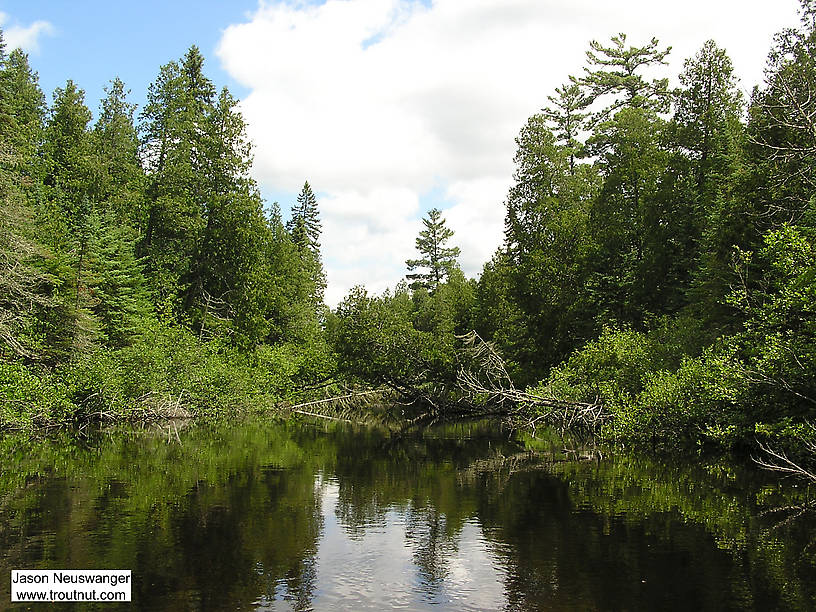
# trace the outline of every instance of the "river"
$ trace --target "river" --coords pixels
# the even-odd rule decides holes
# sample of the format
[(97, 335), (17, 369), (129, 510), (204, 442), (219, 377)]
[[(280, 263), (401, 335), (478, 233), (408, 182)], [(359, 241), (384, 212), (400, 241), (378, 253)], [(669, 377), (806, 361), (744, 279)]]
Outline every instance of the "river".
[(160, 610), (816, 610), (816, 522), (808, 488), (726, 460), (659, 458), (594, 450), (549, 434), (535, 439), (490, 422), (450, 425), (407, 434), (337, 423), (286, 422), (252, 419), (235, 424), (176, 424), (43, 436), (7, 434), (0, 441), (0, 608), (27, 609), (27, 604), (10, 604), (11, 569), (131, 569), (133, 580), (131, 604), (78, 604), (66, 609)]

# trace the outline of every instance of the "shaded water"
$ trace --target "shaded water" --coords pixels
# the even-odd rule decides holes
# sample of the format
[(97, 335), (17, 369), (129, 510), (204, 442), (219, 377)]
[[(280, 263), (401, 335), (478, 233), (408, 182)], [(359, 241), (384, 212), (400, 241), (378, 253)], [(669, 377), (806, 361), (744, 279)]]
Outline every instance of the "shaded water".
[(514, 436), (491, 423), (449, 426), (420, 434), (397, 436), (385, 431), (338, 425), (249, 421), (236, 426), (189, 426), (176, 433), (158, 429), (108, 431), (85, 438), (65, 434), (42, 442), (15, 435), (0, 438), (0, 610), (10, 605), (10, 570), (25, 568), (112, 568), (133, 570), (133, 603), (97, 608), (121, 610), (389, 610), (641, 610), (816, 609), (816, 519), (805, 505), (810, 492), (726, 463), (695, 462), (687, 465), (619, 454), (600, 459), (565, 451), (563, 442)]

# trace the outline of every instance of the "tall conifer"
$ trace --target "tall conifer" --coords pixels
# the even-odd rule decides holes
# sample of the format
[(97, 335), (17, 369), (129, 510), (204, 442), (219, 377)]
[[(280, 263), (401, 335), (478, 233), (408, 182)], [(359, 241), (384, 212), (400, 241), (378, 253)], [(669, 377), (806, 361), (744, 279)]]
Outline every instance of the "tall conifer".
[(410, 259), (405, 261), (410, 272), (418, 268), (425, 268), (426, 272), (410, 274), (405, 277), (412, 281), (411, 287), (415, 289), (424, 288), (432, 292), (436, 291), (443, 281), (447, 279), (453, 269), (457, 268), (457, 259), (460, 254), (460, 247), (445, 247), (446, 242), (454, 235), (454, 231), (447, 227), (440, 210), (433, 208), (428, 213), (427, 217), (422, 220), (425, 227), (416, 239), (416, 247), (422, 256), (418, 259)]

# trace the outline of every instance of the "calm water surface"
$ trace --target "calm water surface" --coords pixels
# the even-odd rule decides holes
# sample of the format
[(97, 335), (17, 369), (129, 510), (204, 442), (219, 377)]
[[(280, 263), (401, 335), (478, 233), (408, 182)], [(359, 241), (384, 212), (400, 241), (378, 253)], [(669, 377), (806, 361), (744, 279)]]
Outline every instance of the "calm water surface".
[(813, 492), (728, 463), (693, 460), (687, 465), (622, 454), (601, 457), (561, 441), (514, 435), (492, 423), (451, 426), (409, 435), (343, 425), (252, 421), (230, 426), (190, 425), (170, 429), (120, 429), (82, 437), (66, 434), (39, 441), (16, 435), (0, 438), (0, 610), (10, 607), (10, 570), (26, 568), (116, 568), (133, 570), (133, 603), (101, 607), (75, 605), (69, 609), (171, 610), (811, 610), (816, 609), (816, 521), (807, 499)]

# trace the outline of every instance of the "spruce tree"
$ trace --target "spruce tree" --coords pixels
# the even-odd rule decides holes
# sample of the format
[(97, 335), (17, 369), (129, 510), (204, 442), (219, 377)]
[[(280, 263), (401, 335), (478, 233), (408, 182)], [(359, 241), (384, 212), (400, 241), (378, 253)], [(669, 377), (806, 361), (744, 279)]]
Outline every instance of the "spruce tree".
[(297, 198), (297, 202), (295, 206), (292, 210), (292, 216), (287, 226), (287, 228), (294, 238), (296, 232), (300, 233), (296, 228), (298, 223), (302, 222), (304, 236), (295, 239), (295, 242), (314, 251), (318, 251), (320, 247), (319, 240), (321, 232), (321, 225), (316, 198), (307, 180)]
[(447, 227), (439, 209), (433, 208), (428, 213), (427, 217), (422, 220), (425, 227), (416, 239), (416, 248), (422, 254), (422, 258), (405, 260), (409, 271), (424, 267), (428, 271), (405, 275), (409, 280), (413, 281), (410, 285), (412, 289), (424, 288), (433, 293), (457, 266), (457, 260), (461, 250), (457, 247), (445, 247), (445, 243), (454, 235), (454, 231)]
[(709, 39), (695, 56), (686, 61), (679, 79), (683, 87), (677, 91), (675, 99), (674, 136), (678, 152), (673, 161), (673, 173), (679, 177), (675, 191), (678, 211), (686, 210), (687, 227), (677, 232), (677, 237), (685, 243), (684, 256), (691, 277), (690, 300), (702, 317), (708, 320), (716, 334), (722, 322), (733, 317), (733, 309), (723, 306), (732, 281), (733, 250), (735, 245), (746, 246), (751, 240), (751, 211), (746, 209), (746, 201), (739, 196), (743, 162), (744, 129), (741, 122), (744, 103), (734, 75), (731, 61), (725, 51)]
[(296, 204), (292, 209), (292, 215), (287, 225), (287, 230), (293, 243), (299, 250), (301, 261), (301, 265), (309, 281), (311, 288), (309, 292), (312, 308), (316, 311), (322, 308), (326, 284), (326, 280), (321, 257), (319, 240), (321, 232), (321, 225), (316, 198), (307, 180), (296, 200)]
[(106, 94), (100, 105), (100, 114), (93, 130), (93, 145), (103, 169), (100, 185), (99, 199), (105, 202), (105, 208), (114, 210), (119, 220), (136, 228), (143, 225), (145, 176), (139, 157), (139, 145), (138, 136), (134, 123), (134, 114), (136, 105), (127, 101), (128, 90), (119, 78), (115, 78), (105, 90)]
[(0, 104), (3, 108), (0, 135), (14, 150), (19, 168), (28, 179), (34, 180), (39, 171), (36, 153), (41, 144), (46, 108), (44, 95), (39, 86), (37, 73), (30, 68), (27, 55), (16, 48), (4, 59), (0, 79), (2, 79), (2, 95), (0, 95)]

